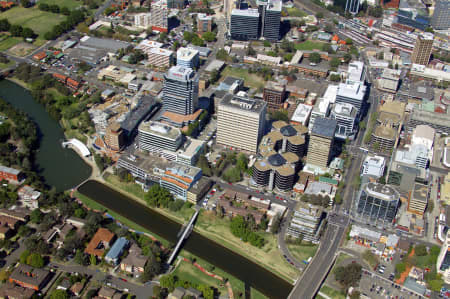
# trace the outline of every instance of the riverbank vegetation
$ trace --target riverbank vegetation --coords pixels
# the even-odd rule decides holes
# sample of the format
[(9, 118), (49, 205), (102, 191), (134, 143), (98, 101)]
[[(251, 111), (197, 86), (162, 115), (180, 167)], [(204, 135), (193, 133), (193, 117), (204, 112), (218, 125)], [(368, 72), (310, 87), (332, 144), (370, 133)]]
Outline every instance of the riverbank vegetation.
[(85, 134), (91, 134), (95, 131), (87, 110), (93, 104), (101, 102), (100, 93), (96, 93), (92, 95), (73, 96), (71, 90), (48, 74), (43, 74), (40, 68), (24, 63), (19, 64), (14, 73), (14, 78), (23, 81), (21, 85), (28, 88), (31, 92), (34, 99), (41, 104), (42, 104), (51, 117), (61, 124), (65, 132), (66, 138), (78, 138), (82, 140), (86, 139)]
[(26, 183), (37, 188), (42, 188), (43, 184), (39, 176), (34, 172), (35, 168), (35, 153), (39, 146), (39, 135), (37, 126), (26, 113), (16, 109), (10, 104), (2, 99), (0, 99), (1, 122), (0, 127), (0, 164), (8, 167), (19, 168), (26, 174)]

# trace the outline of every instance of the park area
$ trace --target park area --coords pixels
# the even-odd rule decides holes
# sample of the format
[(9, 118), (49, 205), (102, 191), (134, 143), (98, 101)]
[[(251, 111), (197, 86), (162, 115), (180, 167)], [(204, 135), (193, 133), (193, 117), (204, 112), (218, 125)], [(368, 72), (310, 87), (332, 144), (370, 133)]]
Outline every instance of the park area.
[[(175, 269), (172, 273), (173, 275), (197, 285), (202, 284), (210, 286), (216, 289), (220, 295), (225, 297), (229, 294), (227, 286), (223, 280), (227, 281), (231, 287), (234, 298), (240, 298), (241, 295), (245, 294), (245, 284), (240, 280), (220, 269), (215, 267), (209, 263), (196, 257), (185, 251), (180, 254), (185, 257), (178, 261)], [(251, 287), (251, 298), (260, 299), (268, 298), (261, 293)], [(190, 262), (195, 260), (195, 263)]]
[(258, 89), (259, 88), (263, 88), (264, 86), (264, 79), (256, 74), (251, 74), (247, 69), (241, 68), (237, 68), (228, 66), (223, 70), (222, 75), (222, 77), (232, 76), (233, 77), (242, 78), (244, 81), (244, 85), (249, 87)]
[[(1, 13), (0, 14), (0, 19), (6, 18), (11, 24), (16, 25), (20, 25), (25, 28), (26, 27), (31, 28), (37, 35), (38, 33), (40, 39), (43, 39), (44, 34), (52, 29), (52, 27), (64, 21), (66, 17), (64, 15), (41, 11), (36, 7), (29, 8), (17, 7), (13, 7), (13, 8)], [(2, 43), (0, 43), (0, 50), (2, 47)]]
[(269, 233), (258, 233), (266, 242), (262, 248), (258, 248), (248, 243), (243, 242), (241, 239), (233, 235), (230, 229), (230, 220), (216, 216), (214, 212), (207, 211), (203, 211), (200, 215), (194, 230), (196, 230), (208, 238), (217, 242), (239, 254), (262, 265), (286, 280), (291, 282), (299, 276), (298, 270), (287, 262), (283, 257), (277, 246), (277, 242), (276, 235)]
[(79, 7), (82, 3), (81, 1), (71, 0), (40, 0), (39, 3), (40, 4), (42, 3), (50, 5), (57, 5), (62, 8), (62, 7), (66, 7), (71, 10)]
[(295, 49), (298, 50), (304, 50), (308, 51), (315, 50), (322, 50), (324, 44), (323, 42), (319, 42), (308, 40), (307, 41), (295, 44)]

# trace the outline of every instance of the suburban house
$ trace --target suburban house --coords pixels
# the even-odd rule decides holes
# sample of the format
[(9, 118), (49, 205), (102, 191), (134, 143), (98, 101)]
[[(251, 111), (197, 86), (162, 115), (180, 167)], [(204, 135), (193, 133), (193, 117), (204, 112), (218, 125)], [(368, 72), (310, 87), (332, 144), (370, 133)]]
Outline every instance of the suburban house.
[(143, 255), (142, 256), (142, 251), (137, 244), (133, 243), (129, 249), (129, 253), (127, 257), (123, 259), (120, 265), (121, 270), (132, 274), (137, 274), (142, 273), (144, 272), (144, 268), (149, 258)]
[(32, 297), (35, 292), (33, 289), (26, 288), (7, 282), (2, 285), (0, 289), (0, 298), (6, 298), (23, 299), (27, 299)]
[(126, 238), (122, 237), (116, 240), (106, 255), (105, 258), (106, 261), (112, 263), (117, 264), (120, 256), (121, 256), (125, 248), (128, 246), (129, 242)]
[(102, 257), (106, 249), (108, 249), (110, 246), (115, 237), (115, 234), (104, 228), (99, 228), (87, 246), (85, 250), (85, 253), (96, 256), (97, 257)]

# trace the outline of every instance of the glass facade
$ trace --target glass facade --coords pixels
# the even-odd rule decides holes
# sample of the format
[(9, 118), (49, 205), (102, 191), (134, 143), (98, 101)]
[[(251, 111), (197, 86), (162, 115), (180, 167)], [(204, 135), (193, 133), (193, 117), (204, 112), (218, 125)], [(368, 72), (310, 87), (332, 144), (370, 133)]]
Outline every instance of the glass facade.
[(367, 191), (367, 189), (363, 188), (360, 195), (356, 209), (357, 216), (363, 221), (370, 224), (378, 226), (389, 226), (393, 224), (397, 210), (399, 199), (386, 199), (381, 196), (377, 196)]

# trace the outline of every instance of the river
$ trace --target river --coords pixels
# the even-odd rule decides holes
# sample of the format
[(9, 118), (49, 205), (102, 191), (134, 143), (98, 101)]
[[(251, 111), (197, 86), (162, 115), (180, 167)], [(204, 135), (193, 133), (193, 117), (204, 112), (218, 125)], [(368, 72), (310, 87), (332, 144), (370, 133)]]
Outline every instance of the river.
[(45, 178), (47, 184), (54, 187), (59, 191), (63, 191), (74, 187), (89, 177), (91, 173), (91, 168), (81, 159), (77, 153), (70, 149), (61, 147), (61, 143), (64, 138), (64, 133), (58, 122), (52, 119), (41, 104), (37, 103), (32, 97), (29, 91), (18, 85), (8, 80), (0, 80), (0, 97), (11, 104), (16, 108), (26, 112), (38, 125), (40, 137), (40, 146), (36, 156), (37, 172)]
[[(36, 157), (36, 161), (39, 168), (39, 172), (45, 179), (47, 184), (54, 186), (60, 191), (74, 187), (89, 177), (91, 169), (73, 150), (62, 148), (61, 142), (64, 138), (63, 131), (57, 122), (50, 118), (43, 106), (36, 102), (27, 90), (12, 82), (4, 80), (0, 82), (0, 97), (9, 102), (15, 107), (28, 113), (38, 126), (40, 134), (40, 147)], [(270, 298), (286, 298), (293, 287), (289, 283), (257, 264), (239, 255), (215, 242), (204, 237), (194, 231), (184, 246), (186, 250), (220, 268), (258, 290)], [(181, 229), (181, 225), (96, 181), (88, 181), (79, 188), (80, 192), (101, 204), (173, 243), (176, 243), (176, 235)]]

